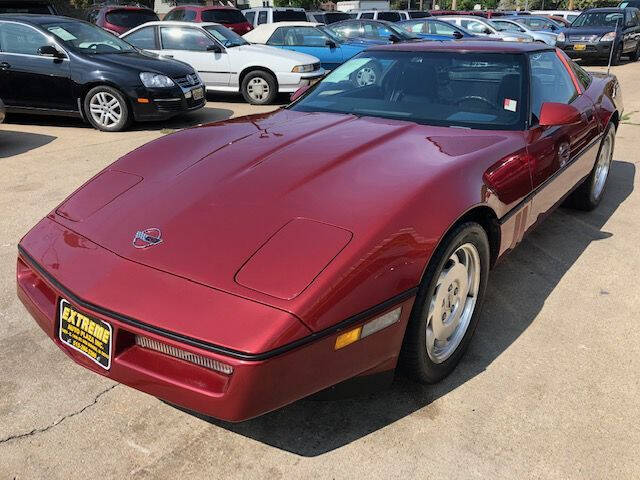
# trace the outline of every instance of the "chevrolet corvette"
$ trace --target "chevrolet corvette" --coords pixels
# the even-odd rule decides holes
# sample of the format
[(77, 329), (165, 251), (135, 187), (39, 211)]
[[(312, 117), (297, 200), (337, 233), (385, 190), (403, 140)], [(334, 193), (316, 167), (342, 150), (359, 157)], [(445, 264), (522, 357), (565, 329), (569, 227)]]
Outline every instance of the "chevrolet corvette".
[[(614, 76), (584, 71), (560, 51), (546, 45), (493, 42), (426, 42), (371, 47), (338, 68), (317, 84), (301, 88), (284, 109), (184, 130), (158, 139), (122, 157), (83, 185), (29, 231), (18, 246), (17, 294), (40, 327), (72, 360), (92, 371), (185, 408), (228, 421), (244, 421), (334, 386), (390, 379), (398, 368), (423, 384), (437, 382), (453, 371), (468, 346), (478, 323), (490, 269), (560, 203), (588, 211), (597, 207), (604, 194), (622, 105), (620, 88)], [(381, 74), (364, 83), (361, 73), (368, 68)]]

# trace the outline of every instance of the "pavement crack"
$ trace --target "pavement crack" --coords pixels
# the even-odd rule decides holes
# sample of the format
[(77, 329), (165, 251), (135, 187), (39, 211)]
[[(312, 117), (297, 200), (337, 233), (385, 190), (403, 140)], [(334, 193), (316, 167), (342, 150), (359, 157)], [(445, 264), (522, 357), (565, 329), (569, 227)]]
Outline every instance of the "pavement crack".
[(8, 436), (0, 440), (0, 445), (11, 441), (44, 433), (60, 424), (69, 418), (82, 414), (86, 410), (95, 405), (102, 396), (119, 385), (117, 384), (112, 385), (100, 392), (94, 397), (93, 401), (81, 408), (81, 409), (66, 415), (60, 418), (51, 424), (44, 427), (36, 428), (28, 432)]

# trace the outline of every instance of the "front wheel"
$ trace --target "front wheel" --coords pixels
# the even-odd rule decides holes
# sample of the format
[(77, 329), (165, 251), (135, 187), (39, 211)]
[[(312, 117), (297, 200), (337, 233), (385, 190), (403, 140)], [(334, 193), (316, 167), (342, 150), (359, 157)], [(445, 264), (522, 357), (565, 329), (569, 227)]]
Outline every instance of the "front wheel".
[(263, 71), (254, 71), (247, 74), (242, 81), (241, 92), (244, 98), (248, 103), (256, 105), (265, 105), (273, 102), (278, 92), (276, 79), (270, 73)]
[(585, 180), (567, 199), (566, 205), (573, 208), (581, 210), (588, 211), (595, 209), (599, 205), (604, 193), (612, 159), (615, 142), (615, 136), (616, 130), (614, 125), (610, 123), (607, 129), (600, 146), (596, 162), (590, 174)]
[(434, 383), (442, 379), (454, 370), (468, 346), (479, 319), (481, 307), (488, 279), (489, 261), (490, 256), (488, 238), (484, 229), (478, 223), (470, 222), (462, 224), (447, 234), (434, 254), (419, 288), (406, 331), (400, 358), (401, 365), (415, 379), (424, 383)]
[(84, 100), (84, 106), (85, 116), (95, 128), (103, 131), (112, 132), (120, 131), (126, 128), (129, 124), (131, 120), (130, 110), (125, 99), (121, 93), (116, 89), (105, 85), (96, 87), (89, 91)]
[(622, 49), (622, 45), (618, 45), (620, 46), (615, 47), (611, 59), (611, 65), (615, 66), (619, 65), (621, 61)]
[(640, 58), (640, 42), (639, 40), (635, 49), (629, 56), (630, 60), (633, 61), (638, 61)]

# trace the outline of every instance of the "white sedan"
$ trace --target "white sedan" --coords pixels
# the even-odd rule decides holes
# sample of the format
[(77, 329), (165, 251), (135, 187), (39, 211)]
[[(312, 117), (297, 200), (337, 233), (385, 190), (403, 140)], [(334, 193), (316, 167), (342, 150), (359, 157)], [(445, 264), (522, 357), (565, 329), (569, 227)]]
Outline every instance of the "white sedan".
[(309, 55), (263, 45), (253, 45), (222, 25), (214, 23), (196, 23), (167, 21), (146, 23), (123, 34), (121, 38), (136, 47), (169, 58), (173, 58), (190, 64), (199, 74), (208, 91), (240, 92), (249, 104), (271, 104), (278, 93), (291, 93), (323, 76), (325, 72), (317, 58)]

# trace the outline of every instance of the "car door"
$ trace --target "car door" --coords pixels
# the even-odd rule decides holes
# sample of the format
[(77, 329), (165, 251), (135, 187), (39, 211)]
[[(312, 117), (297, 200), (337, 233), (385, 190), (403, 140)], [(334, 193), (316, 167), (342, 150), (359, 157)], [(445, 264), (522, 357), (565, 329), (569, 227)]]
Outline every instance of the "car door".
[(39, 47), (55, 45), (42, 32), (31, 26), (14, 22), (0, 21), (0, 97), (7, 106), (19, 107), (31, 109), (43, 109), (69, 111), (78, 111), (78, 105), (74, 95), (69, 58), (57, 45), (56, 48), (65, 58), (56, 58), (49, 56), (44, 56), (39, 53)]
[(626, 53), (635, 51), (638, 41), (638, 18), (634, 9), (624, 9), (624, 23), (622, 32), (623, 34), (623, 51)]
[[(176, 26), (160, 26), (160, 39), (161, 55), (179, 60), (189, 64), (198, 72), (207, 87), (220, 87), (229, 85), (231, 73), (229, 56), (224, 48), (207, 33), (199, 27)], [(221, 51), (212, 51), (215, 45)]]
[(342, 63), (342, 53), (340, 49), (340, 45), (335, 44), (333, 48), (326, 43), (330, 39), (321, 31), (314, 27), (296, 26), (286, 26), (277, 28), (267, 42), (266, 44), (311, 55), (319, 59), (324, 69), (333, 70)]
[[(528, 151), (531, 163), (532, 182), (535, 194), (532, 204), (532, 222), (547, 212), (585, 175), (589, 172), (595, 161), (599, 128), (593, 103), (587, 95), (582, 94), (583, 87), (569, 70), (567, 61), (559, 57), (560, 53), (553, 51), (534, 52), (529, 55), (531, 81), (530, 86), (530, 122)], [(581, 121), (577, 124), (553, 126), (540, 126), (538, 122), (542, 104), (546, 102), (566, 103), (574, 106), (581, 114)]]

